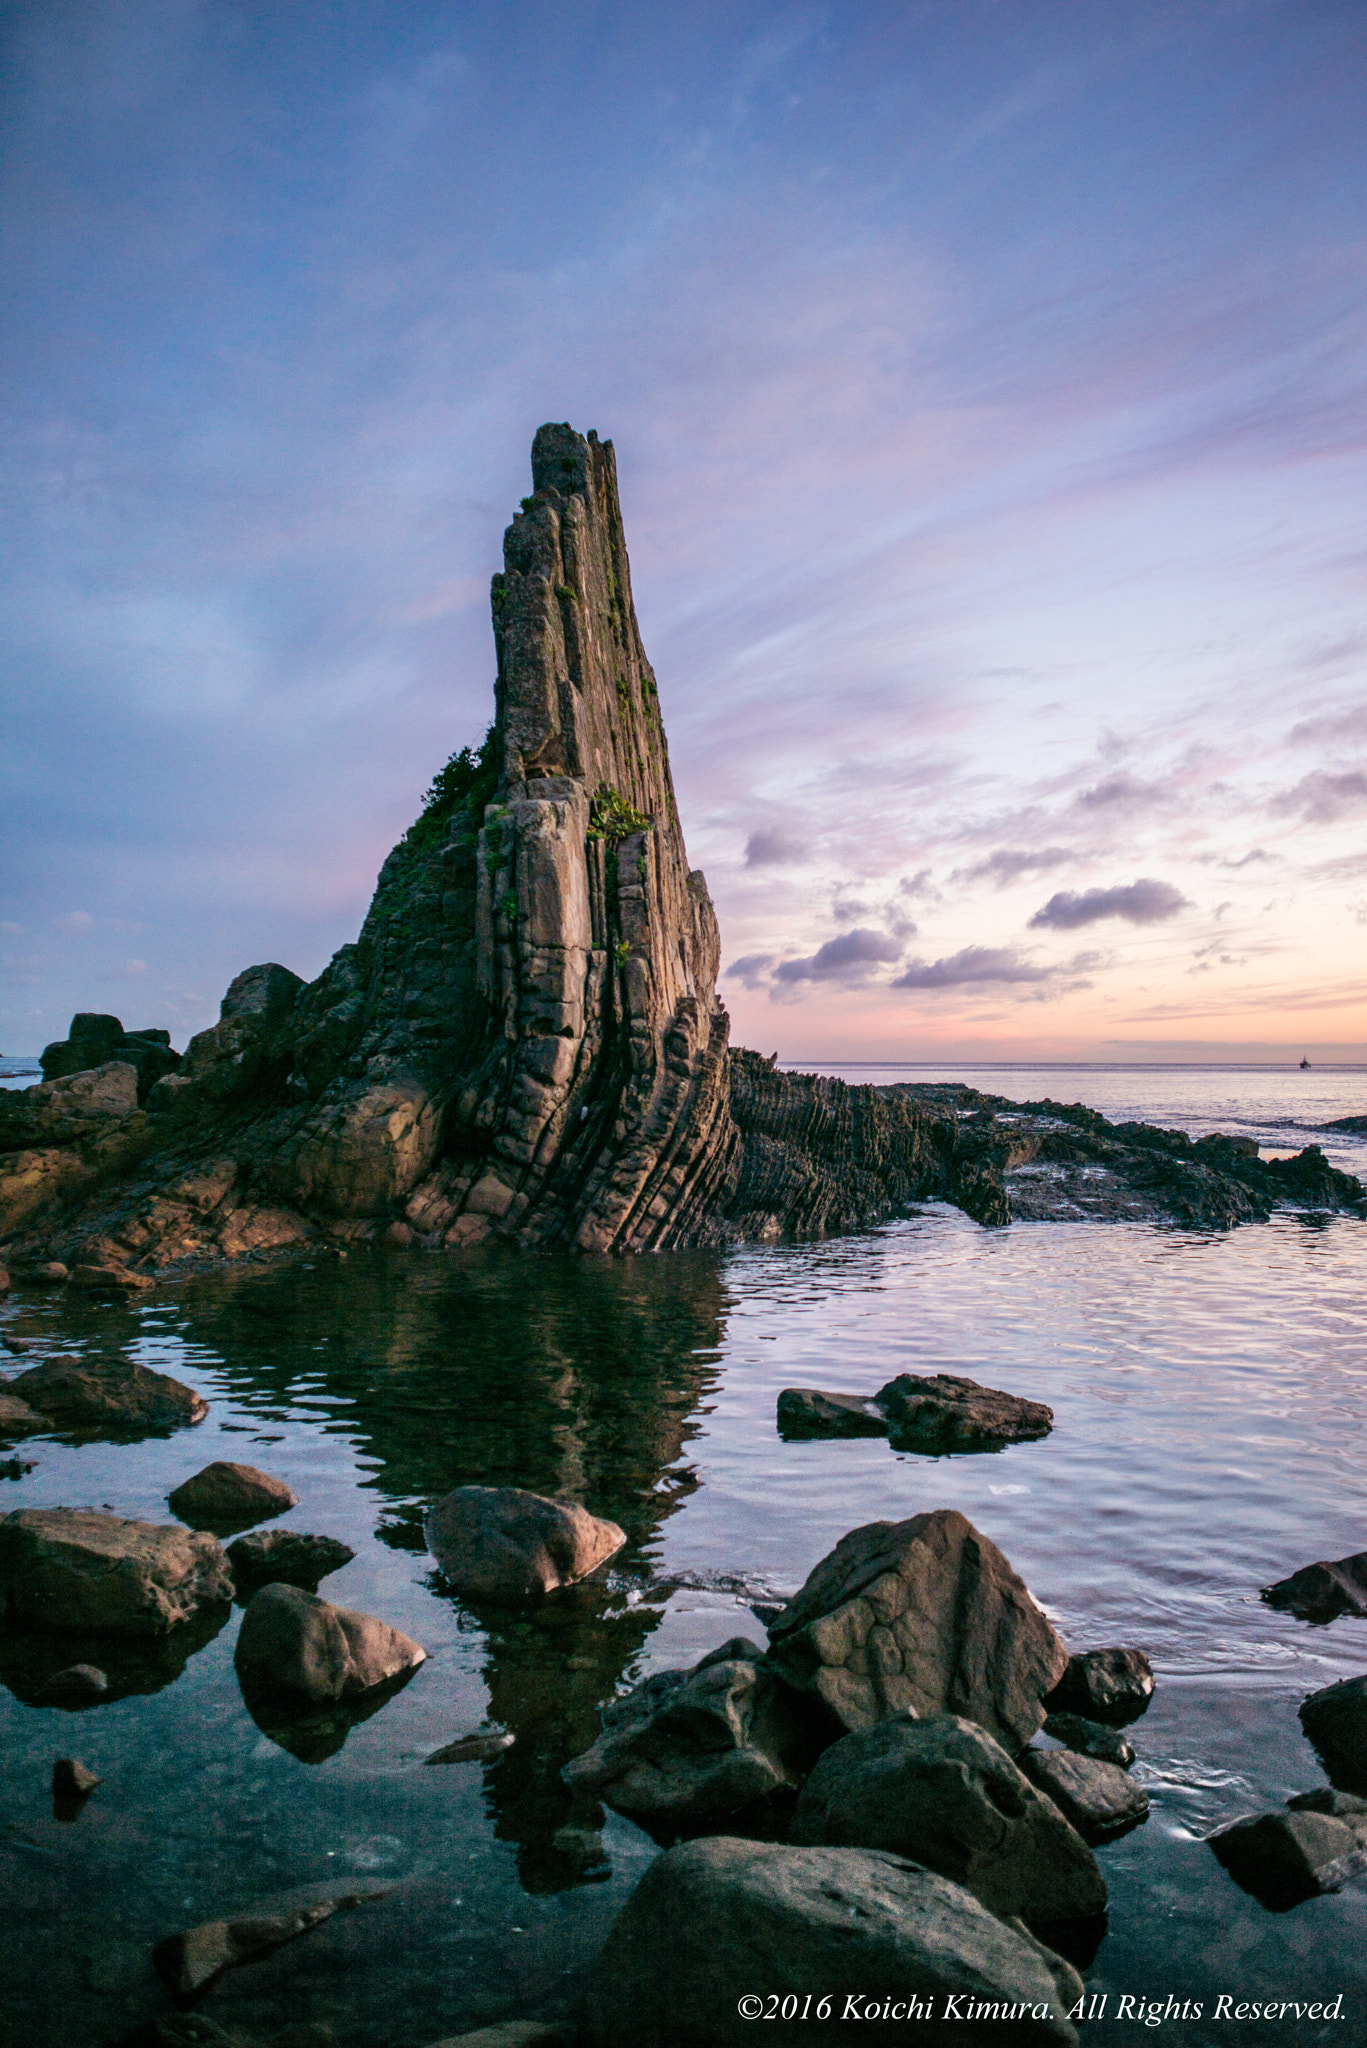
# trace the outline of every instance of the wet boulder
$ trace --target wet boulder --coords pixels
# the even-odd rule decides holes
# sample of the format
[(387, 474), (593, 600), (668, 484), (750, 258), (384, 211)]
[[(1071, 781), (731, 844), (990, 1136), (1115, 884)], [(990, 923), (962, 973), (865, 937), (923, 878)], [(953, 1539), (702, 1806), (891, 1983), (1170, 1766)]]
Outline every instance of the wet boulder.
[(21, 1374), (9, 1383), (9, 1392), (41, 1411), (61, 1430), (149, 1431), (196, 1424), (208, 1413), (208, 1403), (188, 1386), (139, 1364), (126, 1361), (105, 1363), (55, 1356)]
[(1110, 1647), (1072, 1655), (1060, 1680), (1046, 1702), (1049, 1713), (1070, 1713), (1113, 1726), (1123, 1726), (1140, 1716), (1146, 1710), (1154, 1690), (1154, 1677), (1149, 1659), (1141, 1649)]
[[(1001, 2048), (1003, 2018), (1009, 2014), (1011, 2042), (1075, 2044), (1077, 2036), (1066, 2014), (1082, 1995), (1081, 1980), (1071, 1967), (1019, 1929), (990, 1914), (970, 1893), (927, 1869), (885, 1852), (845, 1848), (787, 1846), (713, 1836), (674, 1848), (652, 1863), (616, 1921), (589, 1978), (580, 2035), (581, 2048), (720, 2048), (753, 2041), (754, 2022), (770, 1998), (813, 2001), (800, 2033), (805, 2048), (830, 2048), (866, 2035), (865, 2021), (891, 1999), (906, 2022), (913, 1999), (942, 2016), (946, 1996), (959, 2000), (953, 2038), (960, 2048)], [(845, 2012), (850, 1994), (859, 2001), (858, 2017)], [(822, 1991), (833, 1993), (823, 2014)]]
[(582, 1507), (511, 1487), (460, 1486), (432, 1506), (424, 1525), (428, 1545), (446, 1579), (462, 1598), (502, 1605), (536, 1603), (554, 1590), (577, 1583), (620, 1550), (627, 1539), (619, 1525), (591, 1515)]
[(1043, 1733), (1063, 1744), (1065, 1748), (1086, 1757), (1095, 1758), (1127, 1770), (1135, 1762), (1135, 1749), (1119, 1730), (1076, 1714), (1066, 1713), (1050, 1713), (1043, 1724)]
[(780, 1435), (787, 1439), (813, 1437), (886, 1436), (888, 1427), (887, 1418), (871, 1396), (852, 1395), (809, 1388), (788, 1388), (781, 1391), (777, 1400), (777, 1424)]
[(272, 1583), (255, 1594), (245, 1608), (235, 1653), (238, 1672), (316, 1702), (340, 1700), (344, 1695), (363, 1693), (412, 1670), (426, 1660), (426, 1651), (402, 1632), (377, 1618), (327, 1602), (297, 1587)]
[(356, 1555), (351, 1546), (337, 1538), (291, 1530), (269, 1530), (239, 1536), (226, 1547), (240, 1596), (274, 1581), (315, 1592), (322, 1579), (340, 1569)]
[(167, 1502), (174, 1514), (192, 1527), (207, 1529), (224, 1536), (254, 1523), (280, 1515), (298, 1504), (298, 1497), (285, 1482), (258, 1469), (232, 1461), (215, 1461), (172, 1491)]
[(652, 1827), (685, 1830), (707, 1826), (777, 1792), (795, 1788), (819, 1752), (809, 1706), (767, 1668), (762, 1649), (744, 1638), (732, 1638), (691, 1669), (660, 1671), (603, 1712), (603, 1732), (589, 1750), (566, 1765), (561, 1774), (567, 1784)]
[(1213, 1853), (1239, 1885), (1273, 1910), (1286, 1910), (1310, 1897), (1334, 1890), (1367, 1869), (1367, 1801), (1323, 1793), (1304, 1795), (1288, 1803), (1288, 1810), (1268, 1812), (1237, 1821), (1208, 1838)]
[(1086, 1918), (1105, 1909), (1106, 1887), (1093, 1854), (1052, 1800), (1035, 1788), (985, 1730), (963, 1717), (939, 1716), (924, 1720), (900, 1714), (836, 1741), (817, 1761), (800, 1795), (790, 1831), (794, 1843), (886, 1850), (910, 1858), (971, 1891), (992, 1913), (1041, 1921)]
[(1069, 1751), (1047, 1751), (1030, 1748), (1023, 1753), (1019, 1765), (1034, 1786), (1054, 1803), (1064, 1817), (1086, 1842), (1093, 1844), (1115, 1839), (1148, 1818), (1150, 1801), (1146, 1792), (1115, 1763)]
[(1367, 1674), (1358, 1675), (1317, 1691), (1304, 1699), (1298, 1713), (1304, 1732), (1321, 1757), (1326, 1770), (1335, 1785), (1351, 1792), (1367, 1792)]
[(1323, 1623), (1344, 1615), (1367, 1616), (1367, 1551), (1333, 1561), (1319, 1561), (1303, 1568), (1262, 1591), (1262, 1599), (1275, 1608), (1289, 1611), (1303, 1619)]
[(91, 1509), (20, 1509), (0, 1519), (0, 1611), (18, 1628), (42, 1631), (84, 1631), (140, 1637), (163, 1635), (194, 1618), (203, 1606), (232, 1600), (233, 1586), (227, 1560), (217, 1541), (207, 1533), (131, 1520)]
[(957, 1713), (977, 1722), (1012, 1755), (1025, 1747), (1044, 1719), (1043, 1697), (1055, 1686), (1069, 1661), (1065, 1646), (1004, 1555), (957, 1510), (937, 1510), (902, 1521), (871, 1523), (844, 1536), (770, 1625), (770, 1661), (792, 1685), (816, 1694), (847, 1730), (865, 1727), (907, 1708), (922, 1716)]
[(1053, 1425), (1053, 1411), (1044, 1404), (980, 1385), (970, 1379), (944, 1374), (925, 1376), (905, 1373), (886, 1384), (873, 1399), (888, 1421), (890, 1438), (895, 1449), (934, 1454), (964, 1453), (999, 1448), (1009, 1443), (1032, 1440), (1049, 1435)]

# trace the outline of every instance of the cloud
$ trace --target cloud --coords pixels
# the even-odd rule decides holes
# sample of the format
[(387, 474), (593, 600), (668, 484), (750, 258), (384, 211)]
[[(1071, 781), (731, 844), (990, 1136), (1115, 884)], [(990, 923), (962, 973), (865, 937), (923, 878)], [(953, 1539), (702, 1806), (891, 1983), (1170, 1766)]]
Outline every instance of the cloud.
[(1019, 848), (998, 848), (968, 868), (955, 871), (954, 879), (970, 882), (988, 878), (999, 888), (1007, 886), (1021, 874), (1046, 870), (1065, 864), (1074, 857), (1069, 850), (1059, 846), (1049, 846), (1034, 850)]
[(1367, 807), (1367, 770), (1358, 769), (1336, 774), (1319, 769), (1307, 775), (1295, 786), (1272, 799), (1270, 809), (1281, 814), (1298, 813), (1306, 823), (1331, 823)]
[(1034, 965), (1022, 959), (1013, 948), (970, 946), (955, 954), (932, 962), (915, 961), (890, 985), (895, 988), (933, 989), (984, 983), (1040, 983), (1050, 980), (1055, 970)]
[(1137, 925), (1154, 923), (1170, 918), (1187, 906), (1189, 900), (1171, 884), (1143, 877), (1131, 884), (1076, 892), (1058, 891), (1029, 921), (1029, 927), (1069, 930), (1115, 917)]
[(89, 912), (78, 910), (66, 914), (55, 920), (56, 929), (67, 935), (76, 936), (84, 935), (92, 930), (95, 922), (94, 917)]
[(754, 989), (763, 985), (773, 964), (773, 956), (768, 954), (754, 954), (741, 957), (725, 970), (726, 976), (738, 978), (746, 988)]
[(875, 966), (899, 960), (904, 949), (901, 941), (885, 933), (861, 926), (823, 944), (811, 957), (785, 961), (775, 970), (775, 979), (784, 982), (807, 980), (850, 982), (864, 979)]
[(1230, 870), (1238, 870), (1257, 863), (1275, 862), (1282, 857), (1259, 846), (1255, 846), (1237, 860), (1226, 857), (1221, 859), (1220, 866)]
[(1143, 783), (1127, 772), (1122, 771), (1107, 777), (1093, 787), (1082, 792), (1076, 800), (1076, 806), (1092, 809), (1126, 808), (1133, 809), (1147, 807), (1165, 798), (1167, 793), (1160, 785)]
[(745, 849), (745, 862), (747, 867), (788, 864), (800, 864), (810, 859), (810, 847), (783, 825), (757, 829), (748, 838)]

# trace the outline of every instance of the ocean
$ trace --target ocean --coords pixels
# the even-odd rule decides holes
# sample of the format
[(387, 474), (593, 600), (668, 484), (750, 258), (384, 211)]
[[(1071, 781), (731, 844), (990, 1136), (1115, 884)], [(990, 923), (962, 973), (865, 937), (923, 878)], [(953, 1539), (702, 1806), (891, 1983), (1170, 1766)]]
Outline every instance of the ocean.
[[(1260, 2024), (1260, 2040), (1341, 2042), (1367, 2035), (1367, 1883), (1273, 1914), (1233, 1883), (1204, 1840), (1220, 1824), (1326, 1782), (1295, 1714), (1305, 1693), (1367, 1669), (1367, 1619), (1314, 1626), (1267, 1607), (1259, 1589), (1305, 1563), (1367, 1549), (1367, 1223), (1295, 1213), (1213, 1237), (1133, 1225), (1023, 1223), (992, 1232), (933, 1203), (868, 1235), (811, 1244), (609, 1261), (377, 1251), (211, 1274), (107, 1304), (23, 1284), (0, 1307), (4, 1329), (46, 1352), (135, 1358), (197, 1386), (213, 1404), (199, 1428), (131, 1444), (26, 1443), (37, 1468), (5, 1484), (6, 1506), (89, 1504), (165, 1520), (167, 1491), (215, 1457), (241, 1459), (288, 1479), (301, 1502), (279, 1525), (344, 1536), (358, 1554), (321, 1592), (398, 1624), (431, 1653), (409, 1686), (311, 1762), (248, 1713), (231, 1663), (237, 1613), (168, 1682), (80, 1713), (24, 1703), (33, 1681), (13, 1638), (0, 1637), (0, 1737), (5, 1745), (6, 2023), (32, 2048), (105, 2043), (164, 2002), (148, 1960), (157, 1938), (202, 1919), (282, 1910), (342, 1891), (395, 1890), (216, 1987), (203, 2010), (261, 2035), (305, 2017), (333, 2025), (344, 2048), (413, 2048), (500, 2019), (565, 2013), (613, 1917), (658, 1848), (640, 1829), (562, 1786), (559, 1767), (592, 1740), (604, 1705), (649, 1672), (687, 1663), (736, 1632), (763, 1639), (748, 1602), (788, 1593), (850, 1527), (958, 1507), (1006, 1553), (1072, 1647), (1142, 1646), (1158, 1675), (1151, 1708), (1129, 1731), (1153, 1808), (1144, 1826), (1098, 1852), (1111, 1894), (1105, 1934), (1085, 1972), (1090, 1993), (1203, 2003), (1206, 2018), (1162, 2025), (1183, 2048), (1230, 2038), (1215, 2000), (1342, 1999), (1347, 2022)], [(1022, 1067), (833, 1069), (853, 1080), (956, 1080), (1019, 1100), (1083, 1101), (1113, 1117), (1256, 1135), (1274, 1152), (1320, 1141), (1335, 1165), (1367, 1173), (1367, 1143), (1325, 1127), (1367, 1109), (1367, 1070)], [(629, 1531), (603, 1596), (524, 1618), (467, 1612), (441, 1585), (420, 1534), (424, 1506), (450, 1486), (474, 1481), (570, 1492)], [(777, 1393), (792, 1384), (870, 1393), (900, 1371), (954, 1371), (1052, 1406), (1053, 1434), (988, 1456), (898, 1455), (881, 1439), (783, 1443), (774, 1426)], [(54, 1820), (47, 1788), (55, 1755), (76, 1755), (104, 1780), (74, 1825)], [(517, 1739), (494, 1764), (425, 1768), (425, 1756), (485, 1723)]]

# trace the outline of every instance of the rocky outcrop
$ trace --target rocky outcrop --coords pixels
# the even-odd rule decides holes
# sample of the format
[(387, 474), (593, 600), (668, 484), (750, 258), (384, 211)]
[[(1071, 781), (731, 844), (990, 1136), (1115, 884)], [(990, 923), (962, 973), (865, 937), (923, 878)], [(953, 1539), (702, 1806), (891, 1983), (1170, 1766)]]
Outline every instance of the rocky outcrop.
[(536, 1603), (558, 1589), (578, 1583), (621, 1549), (627, 1539), (619, 1525), (593, 1515), (574, 1503), (550, 1500), (520, 1488), (467, 1486), (454, 1489), (431, 1507), (424, 1523), (428, 1544), (450, 1586), (464, 1598), (502, 1605)]
[(728, 1018), (717, 997), (719, 931), (702, 873), (690, 868), (672, 782), (657, 686), (637, 628), (612, 447), (563, 424), (541, 427), (532, 446), (532, 490), (508, 528), (490, 596), (497, 658), (494, 723), (482, 745), (455, 753), (431, 784), (423, 812), (385, 862), (363, 929), (310, 985), (276, 962), (249, 967), (230, 983), (218, 1020), (176, 1060), (163, 1031), (124, 1032), (117, 1018), (84, 1013), (44, 1056), (44, 1083), (0, 1096), (0, 1239), (32, 1268), (57, 1262), (118, 1279), (283, 1251), (316, 1238), (459, 1246), (496, 1234), (528, 1246), (635, 1251), (864, 1229), (926, 1198), (950, 1200), (986, 1226), (1023, 1214), (1138, 1214), (1198, 1227), (1227, 1227), (1285, 1202), (1353, 1208), (1364, 1191), (1311, 1147), (1295, 1161), (1261, 1162), (1232, 1140), (1199, 1141), (1047, 1103), (1023, 1108), (960, 1089), (853, 1087), (728, 1049)]
[(879, 1522), (851, 1531), (817, 1567), (770, 1627), (772, 1663), (793, 1685), (816, 1693), (846, 1730), (862, 1728), (908, 1708), (920, 1716), (958, 1714), (979, 1723), (1013, 1756), (1023, 1748), (1045, 1719), (1042, 1701), (1067, 1668), (1069, 1654), (1048, 1620), (1001, 1552), (956, 1510), (937, 1510), (897, 1523)]
[(225, 1555), (211, 1535), (176, 1527), (143, 1523), (90, 1509), (20, 1509), (0, 1519), (0, 1603), (7, 1618), (20, 1628), (150, 1636), (161, 1635), (192, 1619), (203, 1604), (231, 1600), (233, 1588)]
[(1055, 1802), (1029, 1781), (985, 1730), (961, 1716), (939, 1716), (921, 1720), (899, 1715), (838, 1740), (817, 1762), (800, 1795), (791, 1830), (794, 1842), (889, 1850), (918, 1862), (965, 1887), (991, 1912), (1041, 1922), (1088, 1917), (1104, 1909), (1108, 1894), (1094, 1855)]
[(827, 1847), (792, 1847), (714, 1836), (672, 1849), (652, 1863), (613, 1927), (590, 1978), (579, 2039), (584, 2048), (720, 2048), (748, 2042), (771, 2001), (776, 2017), (790, 1995), (794, 2018), (812, 1993), (802, 2026), (802, 2042), (816, 2048), (863, 2039), (886, 2002), (910, 2038), (921, 2038), (924, 2021), (953, 2021), (952, 2038), (964, 2048), (996, 2048), (1000, 2042), (1071, 2044), (1078, 2038), (1066, 2015), (1082, 1996), (1081, 1980), (1068, 1964), (943, 1877), (887, 1852)]

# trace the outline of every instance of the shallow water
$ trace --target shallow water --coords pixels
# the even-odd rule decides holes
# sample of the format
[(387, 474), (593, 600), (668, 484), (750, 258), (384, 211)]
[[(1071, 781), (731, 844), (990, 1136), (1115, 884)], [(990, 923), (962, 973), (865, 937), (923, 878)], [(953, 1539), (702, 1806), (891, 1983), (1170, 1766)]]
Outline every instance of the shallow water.
[[(1260, 1604), (1258, 1588), (1301, 1564), (1367, 1547), (1365, 1224), (1281, 1216), (1220, 1238), (1102, 1225), (1021, 1225), (993, 1233), (935, 1207), (872, 1235), (811, 1246), (613, 1262), (379, 1252), (213, 1275), (108, 1306), (34, 1289), (3, 1304), (4, 1328), (65, 1352), (133, 1356), (199, 1386), (214, 1404), (199, 1428), (131, 1445), (28, 1444), (38, 1469), (4, 1488), (0, 1505), (90, 1504), (162, 1519), (168, 1490), (215, 1457), (238, 1458), (289, 1479), (301, 1502), (279, 1525), (344, 1535), (359, 1554), (320, 1590), (404, 1627), (431, 1652), (411, 1683), (321, 1758), (317, 1733), (255, 1724), (233, 1676), (236, 1612), (170, 1684), (76, 1714), (22, 1703), (31, 1683), (12, 1639), (0, 1639), (0, 1721), (7, 1763), (0, 1843), (7, 1912), (5, 2024), (33, 2048), (105, 2043), (163, 2002), (147, 1957), (161, 1934), (210, 1916), (277, 1911), (340, 1891), (394, 1890), (212, 1990), (205, 2012), (260, 2033), (306, 2017), (331, 2021), (346, 2048), (413, 2048), (495, 2019), (567, 2012), (595, 1947), (656, 1848), (640, 1830), (562, 1787), (558, 1768), (593, 1738), (602, 1704), (647, 1671), (689, 1661), (731, 1633), (761, 1634), (728, 1574), (786, 1591), (853, 1525), (957, 1506), (1000, 1545), (1075, 1647), (1124, 1641), (1148, 1648), (1159, 1678), (1152, 1708), (1130, 1731), (1155, 1805), (1147, 1825), (1099, 1853), (1111, 1890), (1110, 1929), (1087, 1978), (1095, 1991), (1156, 1998), (1344, 1997), (1349, 2025), (1260, 2028), (1260, 2039), (1347, 2041), (1367, 2030), (1367, 1885), (1273, 1916), (1233, 1885), (1201, 1838), (1219, 1822), (1325, 1781), (1294, 1712), (1305, 1692), (1367, 1667), (1367, 1620), (1312, 1627)], [(604, 1595), (572, 1596), (535, 1621), (466, 1613), (443, 1589), (421, 1544), (422, 1507), (452, 1485), (473, 1480), (570, 1492), (631, 1536)], [(894, 1453), (882, 1439), (782, 1444), (773, 1425), (776, 1393), (789, 1384), (870, 1391), (902, 1369), (950, 1369), (1052, 1404), (1053, 1436), (993, 1455), (936, 1460)], [(105, 1780), (74, 1825), (54, 1821), (46, 1788), (55, 1755), (77, 1755)], [(518, 1742), (493, 1764), (425, 1768), (424, 1756), (485, 1723), (512, 1730)], [(1226, 2025), (1168, 2023), (1167, 2040), (1225, 2041)]]

